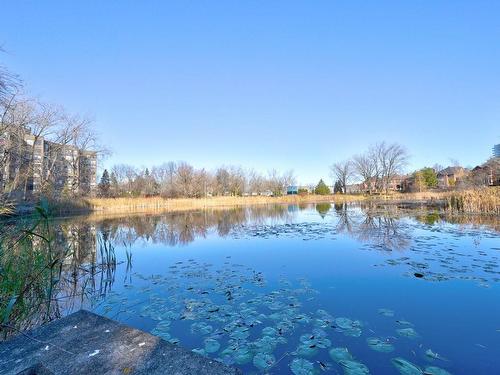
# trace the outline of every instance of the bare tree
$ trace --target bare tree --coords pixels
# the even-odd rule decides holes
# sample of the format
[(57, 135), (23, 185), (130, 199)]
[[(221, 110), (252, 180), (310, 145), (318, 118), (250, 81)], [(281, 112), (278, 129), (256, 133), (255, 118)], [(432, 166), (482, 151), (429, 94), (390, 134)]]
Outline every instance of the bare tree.
[(409, 156), (405, 148), (397, 143), (389, 144), (383, 142), (374, 146), (378, 160), (377, 164), (379, 168), (381, 181), (382, 181), (382, 188), (384, 188), (387, 194), (392, 179), (401, 174), (408, 163)]
[(350, 160), (345, 160), (345, 161), (334, 163), (330, 168), (332, 177), (340, 182), (344, 194), (348, 193), (347, 192), (347, 186), (353, 174), (353, 162)]
[(175, 184), (176, 184), (178, 190), (183, 197), (193, 197), (194, 195), (195, 172), (192, 166), (185, 162), (179, 162), (177, 167)]
[(370, 195), (372, 192), (374, 187), (373, 182), (374, 177), (375, 179), (376, 173), (376, 164), (373, 159), (373, 158), (368, 155), (368, 153), (364, 153), (366, 154), (357, 155), (353, 157), (353, 165), (354, 171), (357, 175), (357, 176), (361, 178), (367, 189)]
[(253, 194), (257, 194), (262, 191), (265, 190), (265, 178), (254, 170), (249, 170), (247, 174), (247, 180), (249, 193)]

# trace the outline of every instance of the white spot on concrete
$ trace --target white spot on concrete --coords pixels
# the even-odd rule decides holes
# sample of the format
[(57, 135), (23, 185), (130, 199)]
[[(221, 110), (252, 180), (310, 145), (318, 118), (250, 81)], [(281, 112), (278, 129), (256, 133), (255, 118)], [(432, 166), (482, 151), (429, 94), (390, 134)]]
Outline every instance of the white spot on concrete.
[(92, 357), (98, 354), (99, 354), (100, 350), (94, 350), (94, 352), (88, 355), (90, 356), (88, 357)]
[(145, 345), (145, 342), (141, 342), (143, 343), (139, 343), (138, 346), (141, 347)]

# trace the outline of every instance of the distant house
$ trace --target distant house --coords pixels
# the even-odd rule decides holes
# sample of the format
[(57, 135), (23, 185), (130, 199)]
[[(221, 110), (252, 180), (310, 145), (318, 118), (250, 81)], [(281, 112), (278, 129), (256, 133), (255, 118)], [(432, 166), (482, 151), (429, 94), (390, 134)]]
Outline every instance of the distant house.
[(442, 170), (437, 173), (438, 183), (438, 187), (442, 189), (446, 189), (450, 187), (453, 187), (457, 185), (466, 178), (469, 172), (468, 170), (462, 167), (457, 166), (455, 167), (448, 167)]
[(270, 197), (274, 195), (272, 191), (270, 190), (267, 190), (260, 192), (259, 195), (264, 196)]
[(493, 158), (480, 166), (476, 166), (470, 173), (469, 179), (476, 185), (493, 186), (500, 186), (500, 158)]
[(346, 187), (346, 193), (349, 194), (359, 194), (364, 192), (364, 189), (363, 184), (347, 184)]
[(299, 187), (295, 185), (292, 185), (287, 187), (287, 195), (294, 195), (298, 194)]
[(387, 186), (385, 186), (385, 182), (382, 180), (373, 178), (360, 184), (359, 187), (361, 191), (366, 193), (371, 192), (388, 190), (389, 191), (396, 191), (401, 192), (406, 190), (406, 184), (407, 176), (397, 175), (398, 176), (391, 177), (387, 183)]

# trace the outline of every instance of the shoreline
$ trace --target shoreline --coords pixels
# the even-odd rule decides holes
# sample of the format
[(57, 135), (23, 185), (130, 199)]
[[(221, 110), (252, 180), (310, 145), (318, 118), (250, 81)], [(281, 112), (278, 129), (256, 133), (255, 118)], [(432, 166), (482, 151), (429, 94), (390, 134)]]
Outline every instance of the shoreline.
[[(288, 195), (276, 197), (255, 196), (239, 197), (230, 196), (202, 198), (184, 198), (168, 199), (160, 197), (106, 198), (81, 198), (55, 201), (50, 203), (54, 215), (58, 217), (83, 215), (88, 214), (99, 216), (130, 213), (152, 213), (173, 212), (247, 206), (284, 204), (304, 204), (327, 203), (335, 204), (348, 203), (363, 203), (377, 205), (399, 205), (411, 208), (426, 207), (467, 213), (488, 214), (498, 215), (500, 211), (500, 187), (460, 191), (448, 191), (440, 192), (432, 191), (417, 193), (395, 193), (375, 195), (350, 194), (314, 195)], [(25, 204), (17, 207), (14, 217), (27, 216), (35, 213), (35, 204)]]

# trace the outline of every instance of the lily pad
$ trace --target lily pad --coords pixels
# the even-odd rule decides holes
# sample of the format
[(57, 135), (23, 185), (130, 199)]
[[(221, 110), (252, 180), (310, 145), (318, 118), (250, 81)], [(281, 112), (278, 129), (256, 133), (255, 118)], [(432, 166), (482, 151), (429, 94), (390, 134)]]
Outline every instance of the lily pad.
[(423, 375), (422, 371), (419, 367), (412, 363), (400, 357), (396, 357), (391, 360), (392, 363), (400, 373), (400, 374), (405, 375)]
[(274, 356), (271, 354), (259, 353), (255, 355), (253, 359), (253, 363), (258, 369), (263, 370), (267, 370), (273, 366), (275, 364), (276, 360)]
[(220, 344), (217, 340), (209, 338), (205, 340), (205, 351), (208, 353), (213, 353), (217, 352), (220, 348)]
[(370, 348), (375, 351), (384, 353), (388, 353), (394, 351), (394, 346), (390, 343), (384, 340), (377, 338), (372, 337), (367, 339), (367, 343)]
[(338, 363), (342, 360), (353, 360), (352, 356), (349, 352), (347, 348), (339, 347), (335, 347), (337, 348), (332, 348), (329, 352), (330, 357), (336, 362)]
[(344, 335), (354, 337), (358, 337), (360, 336), (362, 332), (361, 327), (362, 327), (362, 323), (358, 320), (352, 320), (348, 318), (341, 317), (335, 319), (334, 322), (337, 331), (344, 333)]
[(342, 360), (338, 362), (342, 367), (344, 371), (344, 374), (349, 375), (367, 375), (369, 374), (369, 370), (367, 366), (362, 363), (352, 360)]
[(451, 375), (451, 373), (446, 370), (443, 369), (435, 366), (427, 366), (424, 371), (424, 375)]
[(235, 361), (237, 364), (242, 365), (248, 363), (252, 360), (253, 355), (251, 351), (246, 347), (242, 347), (244, 348), (240, 348), (234, 352), (233, 356)]
[(192, 352), (205, 356), (206, 356), (206, 354), (205, 349), (201, 348), (194, 348), (196, 349), (192, 349)]
[(196, 322), (191, 325), (191, 332), (194, 333), (198, 333), (204, 335), (211, 333), (213, 331), (213, 327), (203, 322)]
[(437, 353), (432, 351), (431, 349), (427, 349), (425, 353), (426, 357), (432, 360), (441, 360), (446, 361), (448, 360)]
[(419, 337), (418, 333), (412, 328), (411, 327), (407, 328), (397, 329), (396, 331), (400, 336), (405, 337), (412, 339), (415, 339)]
[(305, 359), (300, 358), (296, 358), (291, 362), (290, 367), (293, 374), (298, 375), (305, 375), (314, 374), (314, 367), (313, 363)]
[(295, 352), (291, 353), (294, 355), (310, 358), (318, 354), (318, 347), (307, 345), (308, 344), (303, 344), (299, 345)]
[(378, 308), (378, 313), (381, 315), (388, 317), (393, 317), (394, 315), (394, 311), (386, 308), (380, 308), (379, 310)]
[(271, 327), (266, 327), (262, 330), (262, 334), (265, 335), (269, 336), (273, 336), (277, 335), (277, 330), (275, 328)]

